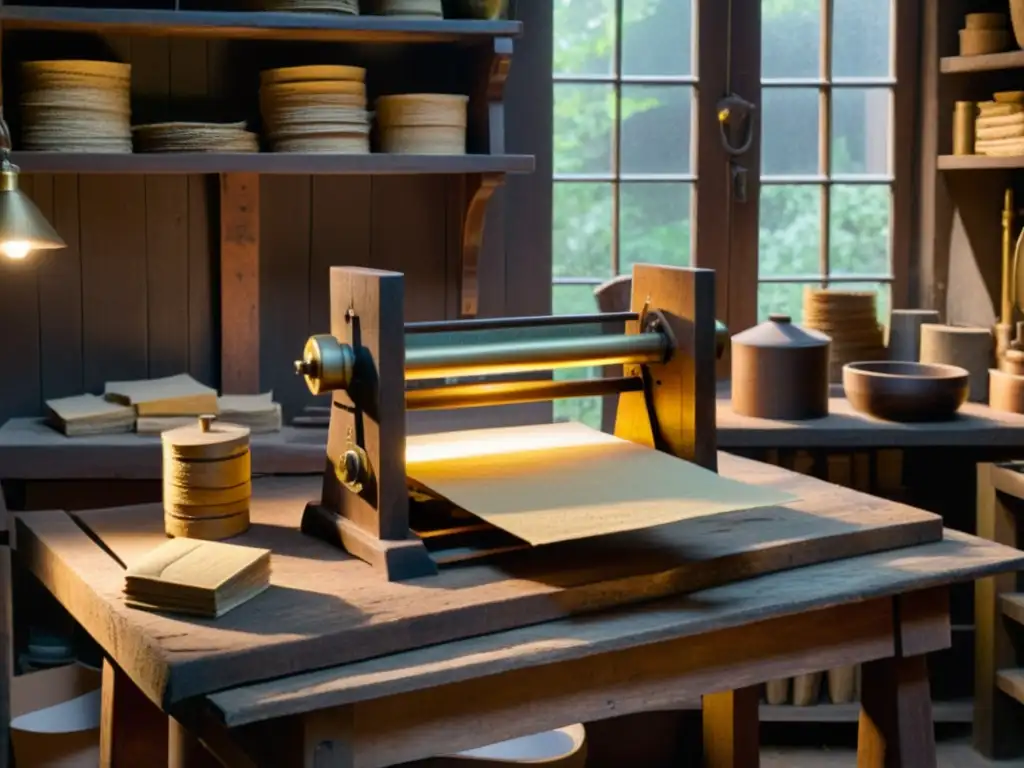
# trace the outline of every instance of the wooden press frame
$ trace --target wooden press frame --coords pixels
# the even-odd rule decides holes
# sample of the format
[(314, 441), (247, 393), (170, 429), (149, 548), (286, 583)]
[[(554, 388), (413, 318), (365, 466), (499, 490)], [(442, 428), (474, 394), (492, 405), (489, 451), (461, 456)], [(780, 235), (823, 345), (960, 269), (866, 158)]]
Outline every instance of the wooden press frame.
[[(355, 350), (357, 375), (349, 389), (333, 393), (322, 497), (305, 508), (302, 531), (328, 540), (381, 571), (391, 581), (435, 574), (437, 569), (421, 539), (410, 530), (406, 467), (404, 276), (399, 273), (356, 267), (331, 267), (330, 274), (331, 336)], [(641, 318), (627, 324), (627, 335), (658, 327), (669, 336), (673, 351), (665, 363), (632, 367), (628, 375), (643, 376), (648, 385), (644, 391), (621, 395), (615, 435), (716, 469), (717, 446), (715, 436), (715, 275), (714, 270), (637, 264), (633, 271), (632, 308)], [(358, 493), (347, 489), (335, 470), (346, 451), (354, 447), (364, 451), (370, 471)]]

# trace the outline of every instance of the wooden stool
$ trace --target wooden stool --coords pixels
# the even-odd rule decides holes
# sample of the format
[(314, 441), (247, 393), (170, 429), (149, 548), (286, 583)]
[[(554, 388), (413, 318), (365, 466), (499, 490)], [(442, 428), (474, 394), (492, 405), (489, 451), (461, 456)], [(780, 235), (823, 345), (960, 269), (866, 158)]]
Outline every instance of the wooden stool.
[(586, 749), (585, 730), (583, 724), (575, 724), (567, 727), (513, 739), (484, 747), (432, 760), (426, 764), (431, 768), (503, 768), (522, 765), (541, 766), (548, 768), (583, 768), (586, 761)]

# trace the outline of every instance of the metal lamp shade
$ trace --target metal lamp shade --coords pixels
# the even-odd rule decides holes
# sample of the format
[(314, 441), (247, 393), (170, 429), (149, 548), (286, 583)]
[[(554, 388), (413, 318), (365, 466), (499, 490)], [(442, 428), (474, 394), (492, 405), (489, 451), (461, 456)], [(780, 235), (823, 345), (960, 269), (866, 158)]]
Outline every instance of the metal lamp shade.
[(66, 244), (37, 207), (17, 186), (17, 172), (10, 170), (0, 171), (0, 251), (4, 251), (6, 246), (16, 244), (28, 251), (65, 248)]

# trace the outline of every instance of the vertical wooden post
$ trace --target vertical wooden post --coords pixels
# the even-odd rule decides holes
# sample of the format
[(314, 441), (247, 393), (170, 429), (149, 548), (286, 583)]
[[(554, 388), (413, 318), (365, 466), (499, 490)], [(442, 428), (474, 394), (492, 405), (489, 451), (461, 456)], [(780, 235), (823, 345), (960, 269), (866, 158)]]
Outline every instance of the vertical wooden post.
[[(997, 688), (997, 673), (1002, 669), (1016, 666), (1013, 642), (1000, 606), (1000, 594), (1014, 591), (1017, 577), (1015, 573), (1007, 573), (978, 580), (975, 585), (975, 686), (973, 740), (976, 750), (990, 759), (1019, 756), (1024, 745), (1020, 731), (1019, 704)], [(977, 536), (1013, 547), (1017, 546), (1017, 521), (1013, 510), (1009, 510), (994, 486), (993, 473), (1007, 471), (989, 463), (980, 463), (977, 469)]]
[(254, 173), (233, 173), (220, 175), (220, 210), (221, 232), (220, 252), (221, 306), (221, 389), (226, 394), (254, 394), (260, 392), (260, 338), (259, 319), (260, 287), (259, 282), (260, 212), (259, 175)]
[(937, 768), (930, 691), (926, 661), (924, 655), (905, 658), (888, 658), (864, 664), (862, 668), (862, 701), (858, 738), (858, 768)]
[(756, 768), (759, 764), (759, 712), (760, 686), (752, 686), (747, 688), (705, 695), (702, 702), (704, 765), (708, 768)]
[(113, 662), (104, 659), (102, 679), (99, 765), (103, 768), (117, 768), (133, 766), (157, 766), (167, 763), (168, 719)]

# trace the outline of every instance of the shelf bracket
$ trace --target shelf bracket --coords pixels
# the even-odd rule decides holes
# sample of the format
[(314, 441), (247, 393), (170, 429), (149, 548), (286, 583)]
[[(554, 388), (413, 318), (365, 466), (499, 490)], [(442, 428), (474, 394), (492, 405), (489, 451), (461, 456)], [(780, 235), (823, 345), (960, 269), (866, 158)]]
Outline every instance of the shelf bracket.
[[(504, 92), (510, 69), (514, 42), (509, 38), (496, 38), (490, 48), (482, 51), (478, 63), (477, 87), (470, 101), (469, 127), (469, 150), (474, 153), (493, 154), (505, 154)], [(460, 316), (464, 318), (476, 317), (479, 311), (479, 262), (483, 241), (487, 210), (494, 193), (504, 182), (504, 174), (500, 173), (473, 174), (466, 178), (465, 211), (462, 229), (460, 297)]]
[(260, 287), (259, 283), (260, 215), (260, 175), (255, 173), (222, 173), (220, 177), (220, 267), (221, 386), (223, 394), (258, 394), (260, 389)]
[(474, 174), (467, 179), (468, 187), (467, 193), (468, 203), (463, 223), (461, 253), (460, 310), (461, 318), (471, 318), (477, 316), (479, 309), (479, 260), (483, 242), (488, 204), (496, 191), (504, 182), (505, 174)]

